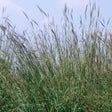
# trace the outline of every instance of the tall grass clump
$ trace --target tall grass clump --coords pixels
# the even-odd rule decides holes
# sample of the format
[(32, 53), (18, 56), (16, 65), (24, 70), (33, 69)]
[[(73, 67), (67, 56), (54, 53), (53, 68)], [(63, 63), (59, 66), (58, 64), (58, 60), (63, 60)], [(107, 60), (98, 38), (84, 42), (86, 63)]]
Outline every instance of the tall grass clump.
[[(23, 31), (21, 34), (16, 31), (15, 27), (11, 24), (9, 18), (4, 18), (5, 22), (0, 25), (1, 30), (0, 37), (0, 101), (0, 112), (111, 112), (112, 108), (112, 32), (108, 28), (109, 21), (103, 22), (98, 9), (97, 9), (95, 4), (90, 4), (86, 7), (84, 15), (80, 19), (80, 28), (78, 28), (79, 31), (76, 30), (74, 23), (73, 11), (68, 9), (65, 5), (62, 27), (59, 27), (52, 21), (40, 28), (35, 20), (30, 20), (25, 12), (24, 14), (29, 22), (31, 26), (31, 32)], [(49, 19), (46, 13), (39, 7), (38, 7), (41, 12)]]

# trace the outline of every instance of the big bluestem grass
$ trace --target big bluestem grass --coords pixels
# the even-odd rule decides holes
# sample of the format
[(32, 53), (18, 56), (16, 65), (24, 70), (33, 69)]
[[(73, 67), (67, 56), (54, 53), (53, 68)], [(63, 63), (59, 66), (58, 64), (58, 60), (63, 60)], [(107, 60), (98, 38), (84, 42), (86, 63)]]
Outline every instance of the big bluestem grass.
[[(29, 33), (24, 31), (22, 34), (18, 33), (13, 25), (11, 25), (9, 19), (5, 17), (5, 24), (0, 25), (1, 29), (0, 58), (0, 112), (111, 112), (112, 108), (112, 45), (112, 33), (107, 28), (108, 22), (103, 24), (99, 11), (97, 9), (95, 4), (91, 5), (91, 4), (86, 7), (84, 16), (80, 19), (80, 30), (77, 32), (75, 28), (72, 9), (71, 11), (65, 5), (63, 20), (64, 21), (61, 28), (57, 27), (54, 22), (46, 24), (43, 28), (39, 28), (38, 23), (34, 20), (30, 20), (30, 19), (25, 12), (23, 12), (32, 27), (32, 32)], [(38, 7), (41, 12), (48, 18), (47, 14), (39, 7)]]

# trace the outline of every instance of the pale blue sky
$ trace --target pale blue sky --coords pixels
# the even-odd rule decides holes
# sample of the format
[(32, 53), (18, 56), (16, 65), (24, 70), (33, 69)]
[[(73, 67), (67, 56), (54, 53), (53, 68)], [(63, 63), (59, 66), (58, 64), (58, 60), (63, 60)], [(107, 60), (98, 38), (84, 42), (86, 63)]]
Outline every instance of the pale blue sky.
[[(41, 14), (37, 8), (36, 9), (36, 5), (39, 5), (42, 9), (48, 13), (50, 17), (54, 17), (58, 22), (61, 19), (62, 13), (64, 6), (65, 3), (67, 3), (69, 7), (74, 9), (76, 22), (77, 22), (79, 18), (78, 17), (84, 10), (85, 5), (89, 3), (91, 1), (89, 0), (0, 0), (0, 14), (1, 16), (2, 8), (5, 7), (7, 8), (6, 15), (9, 15), (9, 17), (13, 22), (13, 23), (17, 25), (18, 28), (25, 28), (26, 24), (27, 24), (25, 16), (22, 13), (22, 11), (25, 11), (28, 15), (30, 17), (36, 20), (42, 24), (42, 23), (46, 22), (45, 16)], [(112, 8), (112, 0), (90, 0), (93, 2), (95, 1), (97, 5), (98, 6), (99, 6), (101, 11), (100, 11), (102, 16), (106, 19), (111, 18), (112, 18), (112, 12), (111, 14)]]

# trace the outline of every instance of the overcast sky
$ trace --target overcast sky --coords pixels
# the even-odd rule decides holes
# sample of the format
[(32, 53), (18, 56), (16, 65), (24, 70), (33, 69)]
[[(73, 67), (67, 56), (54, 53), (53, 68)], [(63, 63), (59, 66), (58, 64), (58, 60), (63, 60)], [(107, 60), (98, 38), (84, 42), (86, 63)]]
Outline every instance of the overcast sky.
[[(27, 24), (26, 19), (22, 12), (23, 11), (27, 13), (29, 17), (34, 18), (38, 22), (42, 23), (46, 21), (44, 16), (41, 14), (36, 6), (37, 5), (39, 5), (42, 9), (48, 13), (50, 17), (54, 17), (57, 21), (61, 18), (63, 9), (64, 8), (64, 4), (67, 3), (68, 7), (73, 8), (76, 15), (76, 21), (78, 20), (78, 16), (84, 11), (84, 7), (88, 4), (89, 4), (90, 0), (0, 0), (0, 15), (1, 17), (2, 9), (4, 6), (6, 9), (6, 15), (8, 15), (11, 20), (12, 20), (14, 24), (16, 24), (18, 28), (25, 28), (26, 24)], [(101, 10), (102, 11), (100, 11), (102, 15), (105, 19), (112, 18), (112, 12), (111, 14), (112, 8), (112, 0), (92, 0), (93, 3), (95, 1), (98, 7), (99, 6)]]

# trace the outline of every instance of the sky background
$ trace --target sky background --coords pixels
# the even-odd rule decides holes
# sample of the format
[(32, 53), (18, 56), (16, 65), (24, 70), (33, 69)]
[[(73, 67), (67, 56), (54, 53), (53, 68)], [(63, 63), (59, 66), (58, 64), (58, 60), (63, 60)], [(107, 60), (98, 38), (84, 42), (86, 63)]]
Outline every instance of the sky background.
[[(25, 29), (26, 25), (27, 27), (27, 22), (25, 17), (22, 11), (26, 12), (29, 17), (34, 19), (35, 20), (39, 23), (42, 24), (46, 22), (46, 19), (44, 15), (41, 14), (36, 5), (40, 5), (38, 6), (41, 7), (51, 18), (54, 17), (58, 24), (60, 22), (57, 22), (61, 19), (65, 3), (67, 3), (68, 7), (73, 9), (75, 13), (74, 13), (76, 24), (79, 19), (79, 17), (83, 12), (86, 5), (89, 4), (90, 0), (0, 0), (0, 15), (2, 18), (2, 10), (4, 6), (6, 8), (6, 12), (5, 15), (9, 17), (13, 23), (14, 24), (20, 29)], [(107, 19), (112, 18), (112, 12), (111, 14), (112, 8), (112, 0), (91, 0), (91, 2), (95, 2), (98, 7), (100, 7), (100, 12), (103, 17), (107, 20)]]

